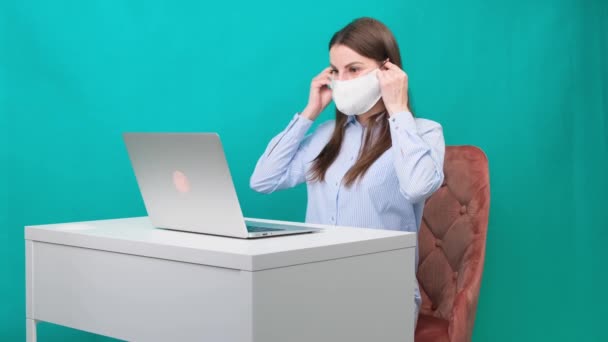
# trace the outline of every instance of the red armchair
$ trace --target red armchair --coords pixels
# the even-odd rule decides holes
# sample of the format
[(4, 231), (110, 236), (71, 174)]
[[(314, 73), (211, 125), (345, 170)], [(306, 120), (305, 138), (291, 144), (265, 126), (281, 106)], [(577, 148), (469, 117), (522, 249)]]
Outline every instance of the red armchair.
[(445, 181), (441, 188), (426, 201), (424, 212), (419, 234), (419, 264), (417, 274), (422, 300), (415, 336), (415, 342), (438, 341), (462, 342), (471, 340), (479, 293), (484, 261), (490, 197), (488, 161), (483, 151), (473, 146), (448, 146), (446, 150), (444, 166)]

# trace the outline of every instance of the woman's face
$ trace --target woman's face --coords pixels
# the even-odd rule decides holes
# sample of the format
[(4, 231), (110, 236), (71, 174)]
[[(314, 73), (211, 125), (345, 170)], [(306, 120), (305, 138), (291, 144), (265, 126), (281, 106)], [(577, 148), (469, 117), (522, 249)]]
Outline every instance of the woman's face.
[(366, 74), (374, 69), (378, 68), (380, 64), (376, 60), (365, 57), (344, 45), (337, 44), (331, 47), (329, 54), (330, 54), (331, 74), (334, 79), (339, 80), (350, 80)]

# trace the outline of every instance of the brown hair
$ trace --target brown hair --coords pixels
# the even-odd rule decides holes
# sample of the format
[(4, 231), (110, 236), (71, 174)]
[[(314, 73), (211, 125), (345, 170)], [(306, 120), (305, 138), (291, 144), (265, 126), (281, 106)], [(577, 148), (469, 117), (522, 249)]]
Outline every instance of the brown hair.
[[(387, 27), (379, 21), (372, 18), (363, 17), (355, 20), (334, 34), (329, 43), (329, 49), (338, 44), (346, 46), (363, 56), (381, 62), (388, 58), (394, 64), (401, 68), (401, 57), (397, 43), (393, 35)], [(346, 186), (350, 186), (364, 175), (374, 162), (387, 150), (392, 146), (388, 122), (388, 114), (385, 110), (370, 116), (367, 126), (367, 132), (358, 159), (351, 169), (346, 173), (344, 182)], [(328, 143), (314, 160), (311, 170), (311, 180), (324, 181), (327, 170), (336, 159), (340, 152), (346, 127), (345, 126), (348, 116), (336, 109), (335, 129)]]

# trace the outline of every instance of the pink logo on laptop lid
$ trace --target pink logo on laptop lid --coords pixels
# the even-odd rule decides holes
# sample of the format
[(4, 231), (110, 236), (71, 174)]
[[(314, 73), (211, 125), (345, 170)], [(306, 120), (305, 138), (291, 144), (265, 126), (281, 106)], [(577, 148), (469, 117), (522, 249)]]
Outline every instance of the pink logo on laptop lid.
[(177, 170), (173, 172), (173, 182), (175, 187), (178, 192), (183, 193), (188, 193), (190, 190), (190, 184), (188, 179), (186, 175), (182, 172), (178, 170)]

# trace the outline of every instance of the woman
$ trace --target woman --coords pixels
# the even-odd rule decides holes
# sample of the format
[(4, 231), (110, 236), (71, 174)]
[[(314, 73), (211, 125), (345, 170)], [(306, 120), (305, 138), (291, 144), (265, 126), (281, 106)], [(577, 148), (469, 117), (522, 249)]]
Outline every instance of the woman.
[[(308, 198), (306, 222), (313, 223), (418, 232), (420, 226), (424, 202), (443, 183), (443, 164), (445, 145), (441, 126), (433, 121), (414, 118), (409, 105), (407, 74), (402, 70), (399, 48), (393, 35), (385, 25), (371, 18), (359, 18), (336, 33), (329, 42), (330, 66), (312, 80), (308, 104), (301, 113), (297, 113), (282, 132), (272, 139), (257, 164), (250, 181), (252, 189), (266, 194), (307, 182)], [(306, 135), (313, 122), (333, 98), (336, 106), (336, 119), (321, 124), (311, 135)], [(416, 319), (421, 300), (417, 285), (415, 295)]]

